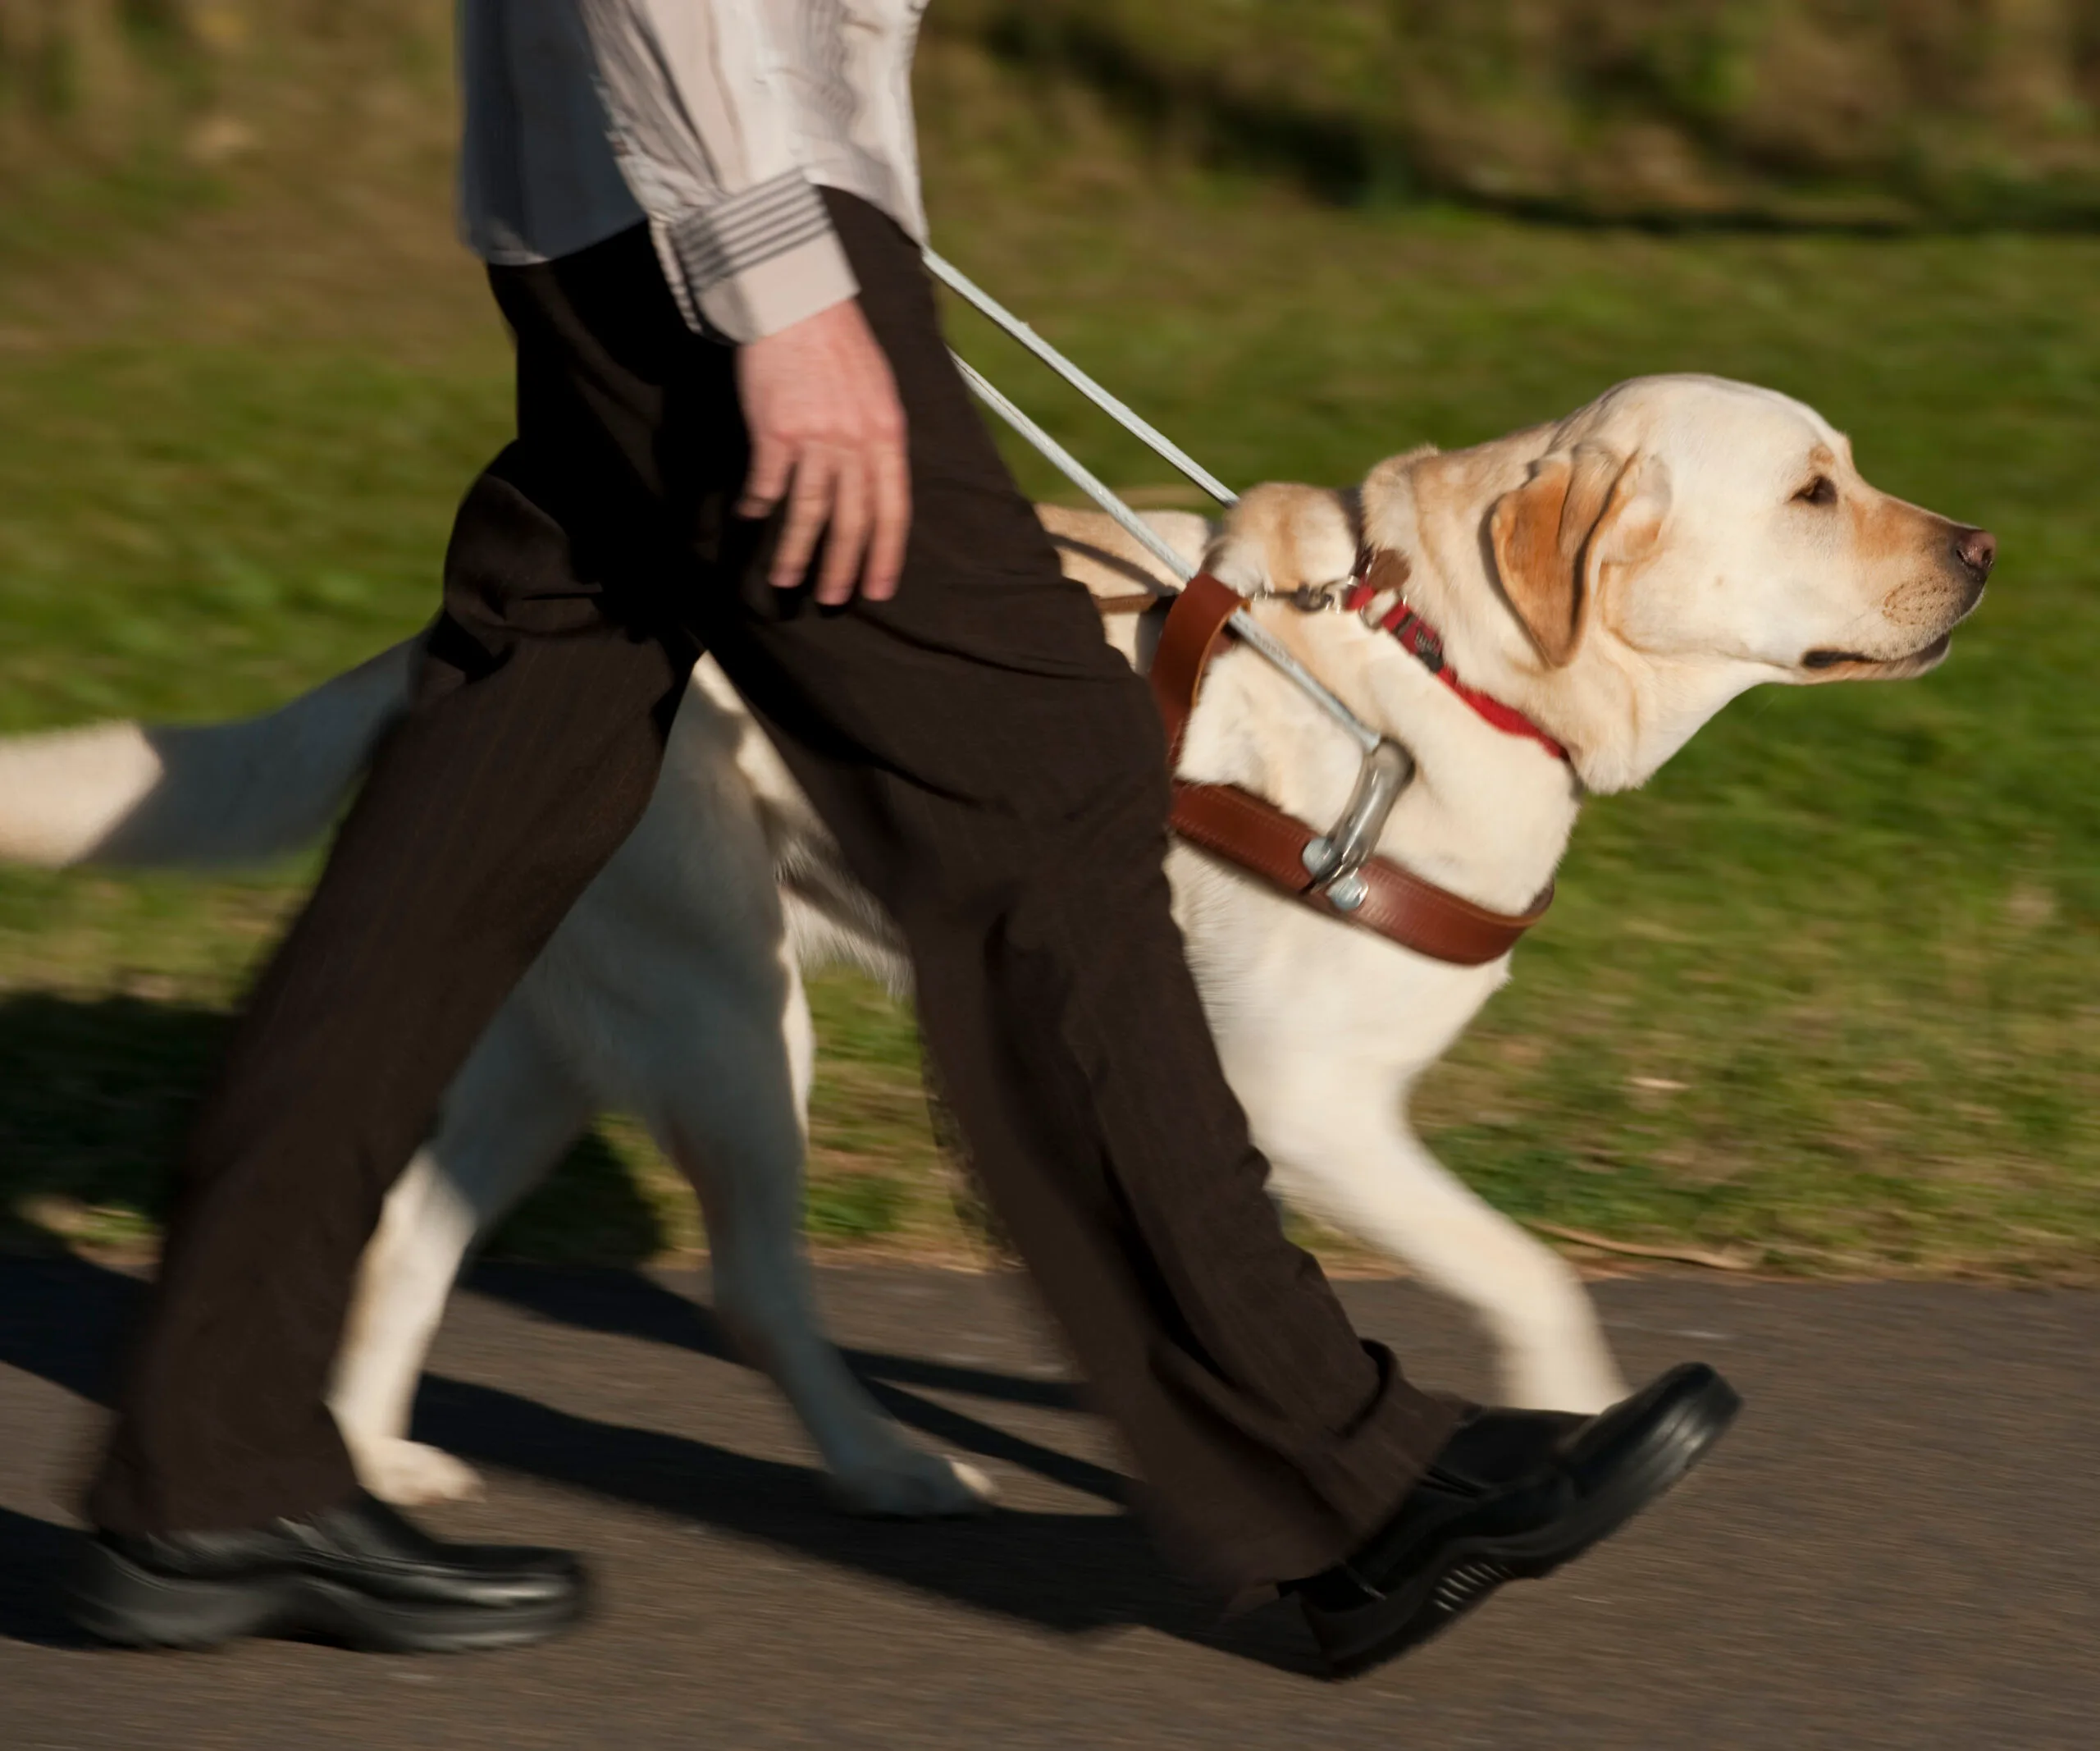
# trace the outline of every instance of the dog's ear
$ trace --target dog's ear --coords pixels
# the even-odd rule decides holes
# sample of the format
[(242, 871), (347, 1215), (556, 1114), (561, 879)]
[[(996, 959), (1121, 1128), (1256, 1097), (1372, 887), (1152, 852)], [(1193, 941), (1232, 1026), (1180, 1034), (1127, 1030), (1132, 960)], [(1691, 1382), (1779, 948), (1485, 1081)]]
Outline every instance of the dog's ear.
[(1603, 565), (1638, 560), (1655, 544), (1668, 495), (1653, 478), (1659, 466), (1588, 444), (1539, 459), (1529, 481), (1496, 501), (1490, 513), (1488, 533), (1500, 584), (1511, 608), (1547, 664), (1559, 667), (1570, 660), (1580, 642)]

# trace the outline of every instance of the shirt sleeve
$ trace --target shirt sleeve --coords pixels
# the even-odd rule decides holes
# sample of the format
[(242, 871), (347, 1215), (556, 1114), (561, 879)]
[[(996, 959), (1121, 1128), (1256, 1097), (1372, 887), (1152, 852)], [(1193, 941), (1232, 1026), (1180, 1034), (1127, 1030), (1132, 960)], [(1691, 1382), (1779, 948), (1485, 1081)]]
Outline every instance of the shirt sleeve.
[(771, 334), (856, 295), (858, 286), (819, 192), (798, 160), (795, 86), (767, 16), (770, 0), (580, 0), (616, 155), (628, 185), (649, 219), (660, 259), (690, 325), (741, 343)]

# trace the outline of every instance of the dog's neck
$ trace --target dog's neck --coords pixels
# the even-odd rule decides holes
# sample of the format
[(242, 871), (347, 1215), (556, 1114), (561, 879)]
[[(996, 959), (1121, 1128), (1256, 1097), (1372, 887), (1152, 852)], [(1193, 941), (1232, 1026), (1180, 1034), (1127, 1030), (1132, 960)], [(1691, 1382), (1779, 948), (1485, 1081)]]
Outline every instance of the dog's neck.
[(1358, 514), (1365, 544), (1404, 552), (1413, 568), (1408, 591), (1414, 606), (1438, 629), (1452, 665), (1469, 684), (1516, 709), (1563, 744), (1585, 789), (1603, 794), (1641, 785), (1724, 702), (1704, 687), (1675, 686), (1668, 670), (1641, 661), (1593, 627), (1577, 662), (1557, 667), (1545, 663), (1503, 595), (1486, 528), (1487, 507), (1527, 482), (1532, 464), (1551, 447), (1553, 427), (1541, 427), (1465, 451), (1409, 455), (1379, 464), (1359, 490)]

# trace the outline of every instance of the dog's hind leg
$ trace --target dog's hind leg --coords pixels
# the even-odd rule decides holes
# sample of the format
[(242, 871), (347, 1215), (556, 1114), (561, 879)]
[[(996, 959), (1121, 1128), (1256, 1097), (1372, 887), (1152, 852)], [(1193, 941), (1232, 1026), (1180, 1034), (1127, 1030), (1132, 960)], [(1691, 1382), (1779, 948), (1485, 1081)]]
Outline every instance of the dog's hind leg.
[(678, 1072), (650, 1077), (653, 1109), (646, 1113), (662, 1146), (692, 1181), (701, 1200), (707, 1224), (716, 1310), (742, 1355), (773, 1378), (813, 1439), (827, 1469), (832, 1499), (851, 1513), (915, 1518), (973, 1515), (988, 1508), (993, 1488), (976, 1468), (915, 1447), (856, 1380), (821, 1327), (800, 1232), (806, 1109), (815, 1049), (807, 1007), (789, 956), (790, 977), (777, 1028), (763, 1012), (725, 1007), (683, 1030)]
[(426, 1357), (463, 1259), (502, 1214), (555, 1166), (589, 1122), (593, 1103), (539, 1035), (524, 1008), (515, 999), (498, 1014), (447, 1092), (434, 1133), (392, 1189), (362, 1261), (328, 1400), (362, 1484), (375, 1495), (404, 1506), (478, 1496), (480, 1480), (470, 1467), (437, 1448), (406, 1438), (411, 1407)]
[(1467, 1306), (1483, 1323), (1498, 1350), (1502, 1403), (1594, 1414), (1628, 1392), (1589, 1296), (1568, 1263), (1476, 1195), (1440, 1164), (1411, 1132), (1391, 1080), (1362, 1067), (1302, 1060), (1266, 1063), (1249, 1085), (1234, 1079), (1276, 1170), (1278, 1188), (1293, 1205), (1404, 1262), (1430, 1284)]

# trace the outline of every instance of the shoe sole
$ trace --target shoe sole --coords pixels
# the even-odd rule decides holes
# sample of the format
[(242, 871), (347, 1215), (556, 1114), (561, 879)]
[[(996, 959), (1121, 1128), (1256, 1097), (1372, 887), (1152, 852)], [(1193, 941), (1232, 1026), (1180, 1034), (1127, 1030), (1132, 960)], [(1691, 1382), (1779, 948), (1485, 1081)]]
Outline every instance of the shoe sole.
[(440, 1605), (379, 1600), (319, 1577), (288, 1575), (262, 1581), (212, 1581), (167, 1577), (137, 1567), (99, 1543), (90, 1547), (67, 1589), (66, 1612), (75, 1625), (98, 1639), (120, 1646), (203, 1649), (251, 1637), (321, 1640), (375, 1653), (446, 1653), (491, 1650), (528, 1644), (555, 1634), (582, 1618), (587, 1602), (582, 1584), (563, 1597), (528, 1605), (498, 1607)]
[(1436, 1564), (1376, 1605), (1342, 1612), (1323, 1612), (1305, 1603), (1305, 1616), (1335, 1678), (1353, 1677), (1428, 1640), (1472, 1610), (1508, 1581), (1544, 1578), (1610, 1535), (1678, 1483), (1723, 1436), (1741, 1408), (1742, 1399), (1717, 1374), (1659, 1420), (1640, 1447), (1591, 1495), (1558, 1521), (1523, 1537), (1459, 1541)]

